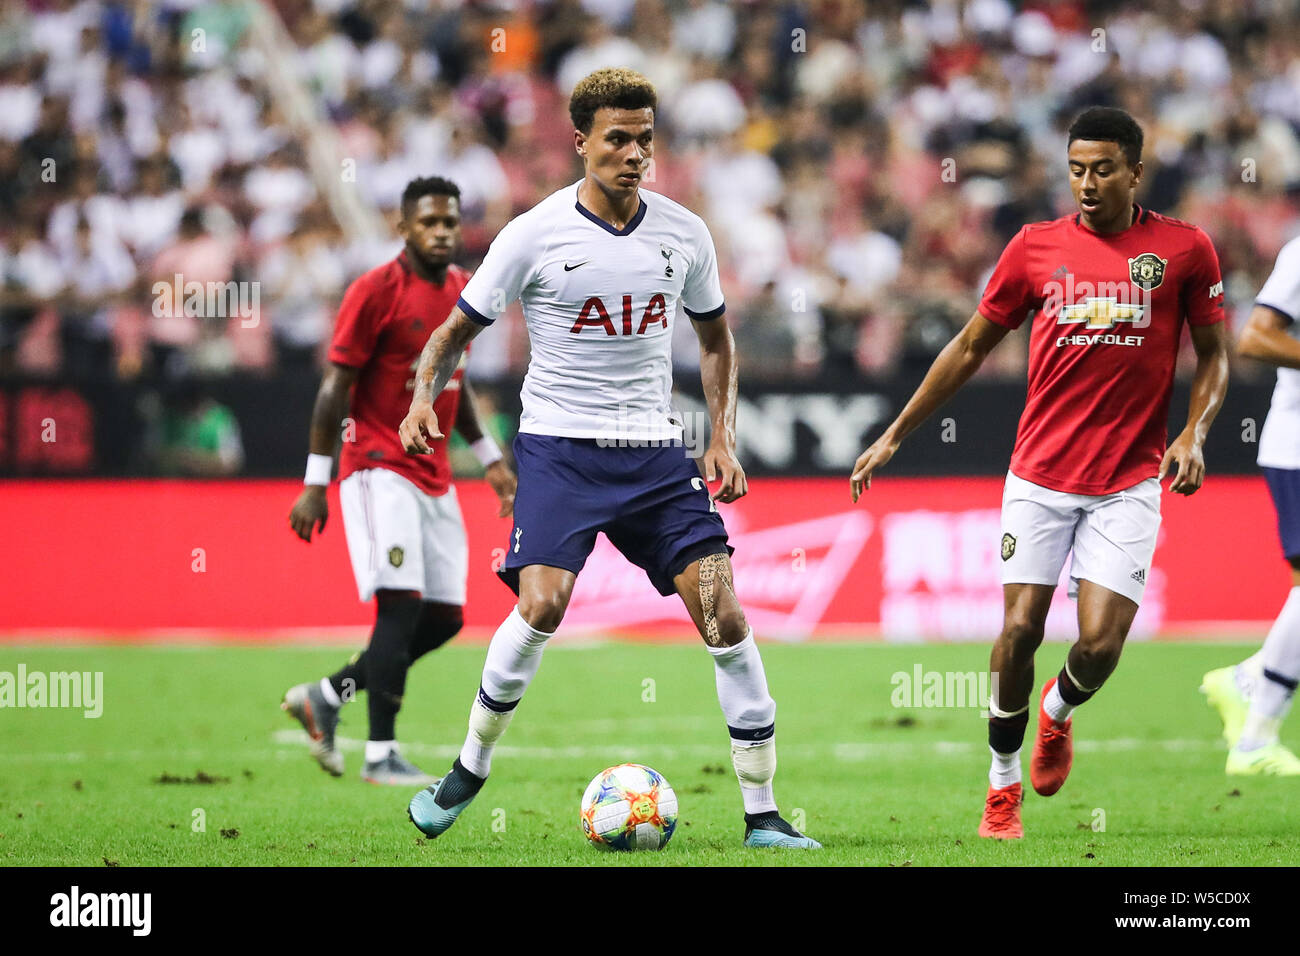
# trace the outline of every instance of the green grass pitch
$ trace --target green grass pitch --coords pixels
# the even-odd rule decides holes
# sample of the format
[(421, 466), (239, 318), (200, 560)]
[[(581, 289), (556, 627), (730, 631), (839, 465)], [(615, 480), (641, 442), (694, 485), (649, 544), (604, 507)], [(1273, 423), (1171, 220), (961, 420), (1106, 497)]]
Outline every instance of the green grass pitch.
[[(346, 656), (340, 649), (225, 647), (0, 647), (0, 671), (103, 671), (105, 708), (97, 720), (69, 710), (0, 709), (0, 863), (7, 865), (693, 865), (1276, 865), (1300, 857), (1300, 780), (1225, 778), (1218, 720), (1196, 690), (1204, 671), (1245, 657), (1245, 645), (1132, 644), (1104, 692), (1077, 713), (1074, 773), (1061, 793), (1047, 800), (1029, 792), (1023, 812), (1026, 839), (1006, 844), (980, 840), (975, 833), (987, 785), (985, 726), (976, 709), (894, 708), (890, 675), (914, 670), (979, 671), (988, 664), (986, 645), (762, 645), (770, 686), (779, 706), (777, 797), (785, 814), (826, 845), (820, 853), (745, 850), (738, 792), (707, 655), (701, 646), (606, 644), (582, 648), (552, 647), (498, 752), (490, 783), (453, 829), (436, 841), (424, 841), (406, 818), (407, 789), (367, 786), (358, 777), (366, 725), (364, 697), (346, 710), (340, 729), (349, 766), (343, 779), (328, 778), (309, 758), (302, 733), (277, 707), (286, 687), (333, 670)], [(665, 774), (679, 794), (681, 814), (674, 839), (662, 853), (608, 854), (589, 847), (578, 829), (578, 801), (587, 782), (603, 767), (625, 761), (647, 762)], [(443, 773), (459, 748), (485, 648), (453, 645), (422, 660), (412, 671), (398, 728), (406, 754), (430, 772)], [(1058, 669), (1066, 648), (1052, 643), (1039, 652), (1039, 682)], [(161, 777), (193, 778), (201, 773), (215, 782), (159, 782)], [(1286, 742), (1298, 743), (1293, 721)]]

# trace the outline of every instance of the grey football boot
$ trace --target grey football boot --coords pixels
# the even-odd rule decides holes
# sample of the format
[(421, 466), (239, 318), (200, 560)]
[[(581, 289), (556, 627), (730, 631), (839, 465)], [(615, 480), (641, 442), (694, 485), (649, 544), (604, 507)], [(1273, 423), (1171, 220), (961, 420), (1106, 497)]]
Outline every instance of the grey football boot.
[(373, 784), (418, 786), (422, 787), (435, 786), (440, 782), (439, 778), (434, 777), (425, 773), (404, 757), (394, 748), (383, 760), (375, 762), (366, 762), (361, 775), (363, 780)]
[(344, 768), (343, 755), (335, 747), (335, 731), (338, 724), (340, 709), (326, 701), (318, 682), (296, 685), (287, 691), (280, 707), (301, 723), (311, 739), (311, 754), (321, 767), (333, 776), (341, 776)]

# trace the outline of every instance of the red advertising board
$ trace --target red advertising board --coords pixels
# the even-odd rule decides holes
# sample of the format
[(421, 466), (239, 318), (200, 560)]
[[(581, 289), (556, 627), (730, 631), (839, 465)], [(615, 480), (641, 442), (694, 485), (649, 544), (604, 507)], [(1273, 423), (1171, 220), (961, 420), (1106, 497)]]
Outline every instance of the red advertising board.
[[(336, 487), (330, 491), (331, 514), (325, 533), (309, 546), (290, 533), (286, 515), (301, 485), (281, 480), (222, 482), (138, 481), (19, 481), (0, 483), (0, 518), (6, 533), (0, 553), (0, 640), (166, 639), (229, 634), (240, 640), (358, 638), (372, 617), (359, 602), (348, 562)], [(883, 475), (858, 505), (851, 504), (846, 479), (763, 479), (752, 481), (746, 499), (720, 507), (732, 536), (738, 593), (758, 634), (791, 640), (834, 638), (989, 640), (1002, 622), (998, 568), (1000, 479), (892, 479)], [(1262, 634), (1290, 587), (1267, 490), (1259, 477), (1212, 477), (1193, 498), (1165, 494), (1161, 538), (1133, 636)], [(692, 632), (679, 600), (661, 597), (602, 537), (574, 591), (562, 634), (624, 632), (643, 637), (684, 637)], [(482, 482), (464, 482), (459, 493), (470, 536), (469, 636), (484, 637), (510, 611), (514, 597), (492, 572), (505, 553), (511, 522), (496, 518), (496, 500)], [(1072, 634), (1072, 606), (1060, 588), (1048, 628), (1059, 637)]]

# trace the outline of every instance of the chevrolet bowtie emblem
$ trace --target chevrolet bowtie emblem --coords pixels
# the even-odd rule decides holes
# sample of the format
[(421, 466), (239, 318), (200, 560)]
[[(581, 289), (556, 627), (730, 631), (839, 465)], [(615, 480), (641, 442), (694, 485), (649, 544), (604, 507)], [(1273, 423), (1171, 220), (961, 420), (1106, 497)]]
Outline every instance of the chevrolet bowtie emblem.
[(1057, 324), (1085, 324), (1087, 329), (1112, 329), (1118, 323), (1125, 322), (1138, 323), (1144, 315), (1144, 306), (1119, 302), (1115, 297), (1103, 298), (1091, 297), (1082, 302), (1062, 306)]

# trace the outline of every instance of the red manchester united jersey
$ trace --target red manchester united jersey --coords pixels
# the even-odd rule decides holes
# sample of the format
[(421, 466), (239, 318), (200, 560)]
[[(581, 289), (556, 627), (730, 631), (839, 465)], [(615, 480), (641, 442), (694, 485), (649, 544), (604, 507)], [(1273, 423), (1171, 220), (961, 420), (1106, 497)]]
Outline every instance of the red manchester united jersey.
[[(349, 409), (355, 424), (355, 436), (345, 435), (340, 461), (340, 480), (359, 470), (380, 467), (397, 472), (431, 495), (445, 495), (452, 481), (446, 439), (431, 444), (431, 455), (406, 455), (397, 431), (408, 411), (414, 387), (414, 371), (431, 332), (446, 320), (471, 274), (455, 265), (449, 266), (442, 286), (418, 277), (410, 268), (404, 251), (398, 258), (359, 277), (347, 288), (338, 315), (329, 352), (329, 361), (360, 369)], [(449, 437), (456, 418), (464, 366), (464, 358), (434, 405), (441, 433)]]
[(1168, 414), (1176, 355), (1184, 321), (1204, 326), (1223, 320), (1223, 288), (1217, 256), (1206, 233), (1194, 225), (1135, 207), (1135, 220), (1127, 230), (1109, 236), (1093, 233), (1074, 216), (1026, 225), (1005, 248), (985, 291), (978, 312), (989, 321), (1014, 329), (1033, 311), (1027, 397), (1010, 466), (1012, 472), (1028, 481), (1062, 492), (1091, 495), (1110, 494), (1156, 475), (1166, 447)]

